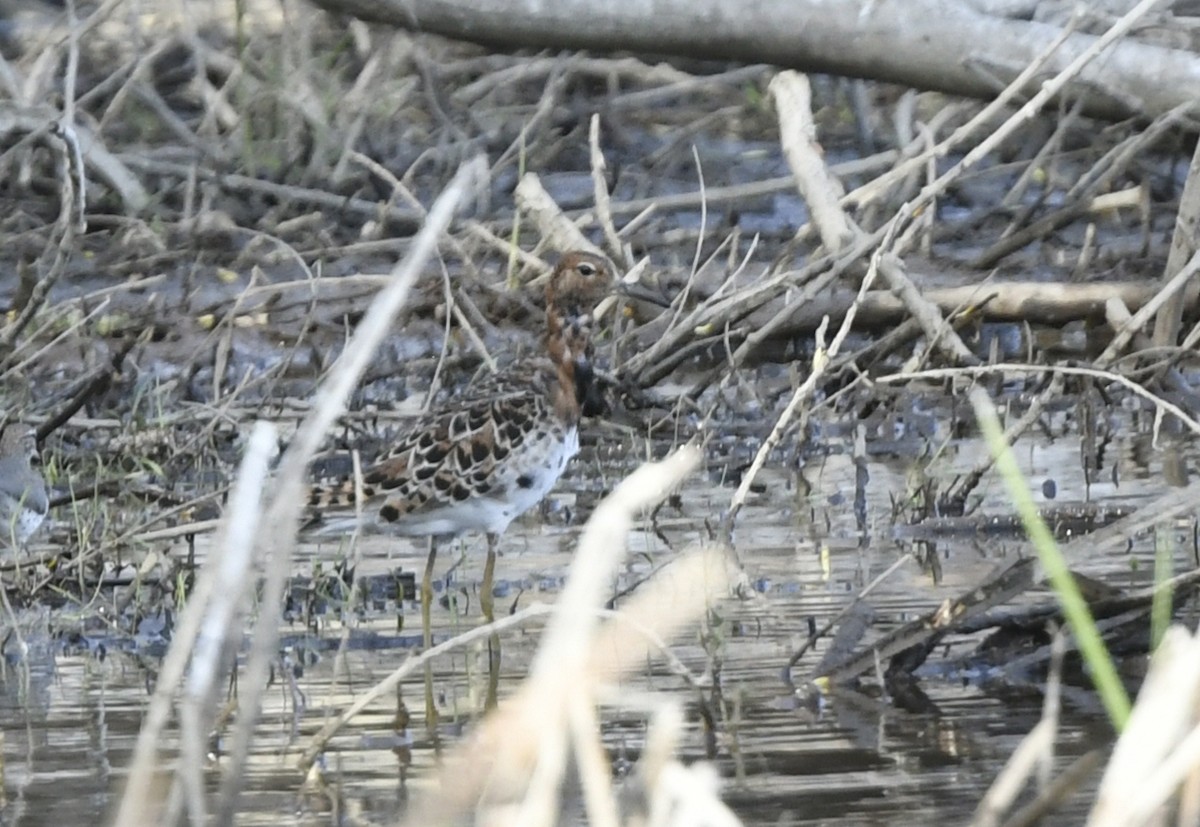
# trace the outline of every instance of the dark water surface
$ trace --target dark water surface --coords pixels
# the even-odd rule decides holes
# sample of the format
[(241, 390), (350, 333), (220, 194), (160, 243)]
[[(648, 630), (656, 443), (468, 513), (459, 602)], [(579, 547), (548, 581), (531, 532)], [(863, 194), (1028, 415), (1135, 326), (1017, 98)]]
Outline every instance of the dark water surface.
[[(848, 438), (836, 435), (800, 462), (786, 452), (768, 464), (739, 521), (735, 541), (756, 592), (722, 605), (722, 683), (726, 714), (715, 739), (726, 799), (748, 824), (864, 824), (965, 823), (1007, 758), (1040, 717), (1038, 691), (993, 693), (958, 678), (925, 677), (920, 684), (935, 707), (920, 715), (859, 693), (835, 693), (817, 710), (798, 705), (780, 672), (808, 631), (810, 619), (820, 626), (909, 549), (896, 541), (891, 504), (920, 473), (945, 481), (968, 469), (983, 450), (977, 441), (935, 433), (936, 458), (914, 459), (879, 442), (867, 457), (865, 532), (859, 532), (854, 503), (856, 472)], [(8, 669), (0, 682), (6, 824), (82, 824), (110, 807), (130, 757), (155, 664), (114, 650), (106, 657), (64, 653), (46, 637), (44, 615), (24, 622), (30, 671), (15, 667), (15, 642), (7, 641)], [(386, 604), (352, 620), (350, 644), (337, 674), (332, 650), (345, 628), (331, 611), (320, 618), (315, 636), (298, 620), (282, 630), (301, 666), (293, 690), (280, 680), (268, 693), (240, 823), (326, 823), (329, 816), (300, 795), (296, 758), (320, 725), (399, 664), (420, 640), (417, 607)], [(504, 538), (498, 572), (498, 610), (556, 598), (566, 575), (583, 514), (646, 453), (643, 441), (613, 426), (598, 426), (546, 509), (517, 523)], [(338, 781), (349, 812), (386, 823), (423, 784), (436, 758), (418, 717), (423, 706), (419, 678), (401, 691), (414, 717), (410, 744), (394, 731), (395, 699), (375, 706), (335, 737), (326, 756), (327, 776)], [(1025, 551), (1020, 538), (950, 533), (935, 547), (942, 578), (908, 560), (877, 588), (870, 601), (879, 614), (871, 635), (882, 633), (959, 594)], [(626, 587), (667, 561), (726, 508), (734, 488), (721, 480), (755, 442), (729, 439), (711, 447), (709, 467), (689, 480), (678, 503), (659, 512), (656, 534), (647, 523), (629, 536), (629, 556), (614, 591)], [(1179, 454), (1168, 434), (1158, 447), (1134, 427), (1108, 447), (1112, 464), (1089, 492), (1092, 503), (1133, 506), (1164, 489), (1162, 462)], [(1018, 456), (1042, 505), (1057, 506), (1085, 500), (1078, 435), (1053, 427), (1048, 432), (1065, 434), (1018, 447)], [(438, 662), (435, 680), (446, 742), (452, 742), (481, 701), (485, 651), (475, 646)], [(476, 624), (483, 542), (469, 538), (448, 590), (459, 613), (439, 604), (433, 611), (438, 639)], [(1088, 693), (1070, 690), (1055, 764), (1059, 768), (1110, 736)], [(690, 711), (686, 759), (704, 759), (704, 742), (693, 692), (658, 664), (627, 677), (621, 687), (673, 695)], [(421, 570), (426, 550), (418, 544), (378, 537), (364, 540), (360, 575)], [(1087, 572), (1122, 587), (1145, 584), (1152, 568), (1151, 540), (1088, 565)], [(526, 671), (542, 625), (537, 621), (505, 637), (501, 693), (511, 692)], [(645, 731), (641, 715), (609, 709), (604, 736), (615, 761), (637, 757)], [(697, 675), (705, 672), (709, 659), (694, 633), (677, 642), (676, 654)], [(327, 543), (302, 545), (298, 573), (333, 561), (339, 549)], [(984, 514), (1010, 514), (1002, 485), (989, 475), (983, 482)], [(1179, 526), (1176, 567), (1193, 568), (1191, 545)], [(1068, 806), (1063, 824), (1081, 822), (1088, 803), (1083, 796)], [(798, 682), (818, 663), (824, 642), (794, 669)], [(461, 551), (448, 548), (440, 554), (439, 575), (456, 563)], [(950, 638), (948, 650), (967, 645)]]

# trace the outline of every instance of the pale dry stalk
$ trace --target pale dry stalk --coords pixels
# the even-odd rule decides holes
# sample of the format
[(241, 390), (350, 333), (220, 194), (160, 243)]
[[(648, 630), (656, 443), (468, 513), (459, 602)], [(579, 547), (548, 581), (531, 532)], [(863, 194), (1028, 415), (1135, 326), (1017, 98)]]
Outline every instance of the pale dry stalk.
[(538, 176), (531, 172), (523, 175), (513, 193), (518, 209), (530, 216), (546, 246), (556, 250), (583, 250), (600, 255), (604, 254), (586, 238), (575, 223), (566, 216), (543, 187)]
[(852, 220), (842, 209), (839, 202), (845, 193), (844, 187), (830, 172), (823, 159), (823, 153), (818, 143), (811, 108), (811, 89), (806, 76), (795, 71), (782, 71), (773, 78), (768, 87), (779, 116), (780, 142), (797, 186), (808, 207), (825, 247), (831, 251), (839, 251), (846, 247), (859, 231)]
[[(1163, 275), (1163, 281), (1169, 281), (1185, 262), (1191, 260), (1200, 246), (1200, 143), (1198, 143), (1192, 158), (1181, 197), (1167, 261)], [(1184, 301), (1181, 295), (1175, 298), (1165, 306), (1156, 318), (1153, 341), (1156, 346), (1165, 347), (1175, 345), (1182, 320)]]
[(591, 171), (597, 221), (602, 229), (609, 254), (614, 261), (624, 266), (628, 264), (620, 238), (613, 221), (610, 196), (605, 175), (607, 167), (599, 141), (600, 123), (599, 114), (593, 114), (589, 126), (589, 144)]
[[(394, 281), (380, 292), (315, 398), (312, 409), (302, 423), (280, 465), (271, 500), (254, 536), (253, 547), (266, 560), (267, 574), (260, 604), (265, 607), (255, 626), (244, 675), (240, 681), (240, 709), (218, 802), (218, 823), (231, 823), (244, 767), (277, 641), (282, 592), (290, 568), (291, 554), (303, 500), (302, 494), (307, 466), (328, 428), (344, 408), (346, 399), (430, 256), (459, 206), (481, 183), (487, 166), (481, 158), (465, 164), (432, 207), (425, 225), (414, 239), (409, 254), (393, 270)], [(157, 823), (150, 815), (158, 809), (156, 775), (159, 770), (158, 745), (187, 662), (193, 655), (202, 615), (199, 610), (178, 628), (160, 672), (156, 690), (139, 734), (129, 776), (114, 823), (120, 827)], [(219, 566), (219, 553), (204, 564), (206, 568)], [(193, 599), (201, 606), (206, 595), (195, 595)]]
[(1200, 763), (1200, 637), (1181, 627), (1173, 627), (1168, 630), (1151, 660), (1150, 668), (1128, 722), (1112, 754), (1087, 823), (1088, 827), (1126, 827), (1160, 822), (1156, 814)]

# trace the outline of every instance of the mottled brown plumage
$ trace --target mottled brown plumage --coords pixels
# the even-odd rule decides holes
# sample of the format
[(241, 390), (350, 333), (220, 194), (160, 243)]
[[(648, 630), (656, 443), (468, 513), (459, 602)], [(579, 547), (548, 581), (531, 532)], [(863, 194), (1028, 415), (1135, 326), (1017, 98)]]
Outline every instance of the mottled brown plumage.
[[(364, 527), (389, 531), (406, 536), (453, 535), (468, 531), (501, 534), (512, 520), (538, 503), (552, 487), (578, 449), (577, 427), (591, 380), (592, 310), (615, 285), (604, 259), (581, 251), (564, 254), (546, 285), (547, 314), (543, 353), (507, 367), (417, 420), (362, 477)], [(308, 504), (314, 527), (326, 534), (356, 528), (354, 479), (320, 480), (311, 489)]]
[[(502, 370), (414, 422), (383, 457), (364, 472), (362, 482), (362, 521), (357, 517), (354, 479), (320, 480), (311, 488), (308, 504), (314, 527), (325, 533), (362, 527), (385, 530), (408, 536), (429, 536), (429, 552), (421, 587), (422, 628), (425, 647), (432, 646), (430, 609), (438, 537), (479, 530), (487, 535), (488, 551), (480, 595), (485, 619), (494, 619), (492, 587), (497, 539), (514, 519), (538, 503), (551, 489), (579, 448), (577, 427), (591, 390), (592, 313), (598, 302), (616, 286), (605, 260), (584, 251), (562, 255), (546, 286), (546, 329), (542, 352)], [(499, 639), (494, 634), (488, 645), (491, 652), (487, 698), (489, 706), (495, 704), (499, 667)], [(430, 727), (436, 719), (430, 668), (425, 673), (426, 719)]]

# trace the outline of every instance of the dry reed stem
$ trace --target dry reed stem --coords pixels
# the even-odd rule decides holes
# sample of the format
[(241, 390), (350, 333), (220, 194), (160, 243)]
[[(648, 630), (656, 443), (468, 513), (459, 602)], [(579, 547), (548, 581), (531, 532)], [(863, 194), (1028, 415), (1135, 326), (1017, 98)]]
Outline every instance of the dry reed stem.
[(859, 231), (855, 224), (842, 209), (839, 202), (845, 193), (843, 186), (828, 170), (818, 144), (811, 109), (811, 90), (806, 75), (789, 70), (778, 73), (771, 81), (767, 91), (774, 100), (779, 119), (780, 143), (800, 193), (807, 205), (825, 247), (832, 252), (844, 249)]
[[(721, 75), (696, 77), (665, 63), (649, 65), (637, 57), (614, 57), (577, 55), (572, 61), (570, 67), (575, 74), (594, 76), (607, 79), (616, 75), (626, 80), (651, 84), (663, 84), (662, 89), (671, 89), (673, 94), (680, 94), (719, 79)], [(559, 68), (559, 58), (538, 57), (521, 60), (514, 58), (515, 63), (489, 73), (451, 92), (449, 98), (462, 105), (470, 105), (497, 88), (551, 74)], [(746, 72), (742, 69), (733, 72)]]
[(977, 806), (970, 827), (997, 827), (1002, 815), (1010, 808), (1023, 787), (1039, 768), (1047, 773), (1059, 727), (1059, 719), (1062, 663), (1065, 652), (1065, 637), (1060, 629), (1052, 639), (1053, 656), (1040, 720), (1018, 745)]
[(936, 303), (928, 301), (908, 277), (902, 262), (897, 256), (890, 253), (880, 258), (880, 271), (893, 293), (902, 300), (914, 319), (919, 323), (929, 342), (929, 347), (938, 349), (954, 363), (971, 365), (979, 363), (979, 359), (972, 353), (955, 330), (946, 321)]
[(943, 141), (928, 149), (906, 158), (893, 169), (856, 189), (846, 196), (847, 201), (861, 205), (876, 200), (883, 200), (894, 186), (920, 171), (932, 160), (944, 157), (988, 125), (1011, 102), (1021, 95), (1054, 54), (1071, 36), (1074, 25), (1065, 27), (1054, 40), (993, 99)]
[[(259, 420), (250, 436), (240, 471), (230, 494), (226, 517), (214, 547), (214, 564), (202, 568), (202, 576), (210, 581), (201, 590), (198, 584), (184, 611), (196, 613), (199, 626), (195, 628), (190, 648), (191, 658), (179, 706), (181, 757), (176, 774), (176, 785), (182, 783), (184, 800), (192, 823), (203, 824), (207, 815), (204, 777), (208, 741), (213, 724), (212, 713), (225, 671), (227, 654), (241, 642), (241, 621), (249, 602), (245, 598), (253, 583), (254, 541), (261, 512), (261, 500), (269, 475), (269, 463), (277, 449), (275, 428)], [(176, 814), (168, 812), (167, 822), (176, 821)]]
[[(227, 601), (217, 591), (218, 587), (232, 588), (234, 598), (240, 598), (242, 590), (237, 585), (237, 574), (249, 561), (245, 556), (257, 527), (259, 494), (262, 488), (267, 454), (263, 439), (274, 440), (269, 427), (260, 423), (251, 439), (227, 518), (220, 526), (226, 542), (214, 547), (214, 553), (204, 565), (174, 631), (171, 644), (159, 670), (157, 685), (139, 735), (125, 790), (115, 824), (139, 825), (161, 823), (156, 815), (162, 806), (159, 794), (168, 795), (179, 779), (155, 778), (160, 774), (157, 762), (157, 742), (170, 714), (171, 702), (191, 658), (198, 659), (190, 674), (188, 694), (217, 679), (212, 659), (217, 656), (223, 643), (222, 626), (213, 616), (224, 617), (241, 609), (237, 600)], [(180, 771), (189, 775), (197, 771), (185, 762)], [(205, 731), (201, 737), (201, 746), (208, 741)], [(184, 756), (196, 759), (185, 747)], [(235, 525), (230, 519), (236, 516), (239, 522)]]
[(738, 291), (725, 295), (715, 294), (693, 308), (663, 331), (652, 344), (629, 359), (625, 371), (643, 385), (652, 384), (667, 375), (687, 353), (686, 346), (697, 338), (718, 335), (729, 325), (743, 319), (793, 285), (804, 284), (803, 291), (769, 321), (752, 325), (751, 330), (729, 360), (731, 370), (739, 367), (758, 344), (767, 338), (789, 318), (795, 307), (810, 304), (846, 269), (873, 248), (884, 232), (879, 231), (856, 243), (849, 251), (837, 256), (826, 254), (810, 262), (798, 270), (783, 272), (757, 279)]
[[(1064, 143), (1072, 131), (1079, 128), (1084, 99), (1080, 98), (1055, 121), (1053, 132), (1030, 158), (1021, 173), (999, 202), (999, 206), (1009, 209), (1015, 209), (1026, 203), (1025, 199), (1031, 186), (1038, 180), (1040, 174), (1063, 150)], [(1075, 23), (1071, 20), (1065, 28), (1073, 28)]]
[[(97, 175), (117, 193), (127, 210), (132, 213), (140, 212), (149, 202), (149, 197), (139, 180), (121, 160), (110, 152), (90, 130), (78, 124), (75, 128), (75, 136), (79, 151), (85, 164), (93, 169)], [(0, 138), (19, 131), (28, 135), (45, 134), (59, 116), (51, 107), (34, 106), (17, 109), (0, 105)]]
[(74, 0), (66, 0), (68, 44), (67, 64), (64, 71), (63, 92), (63, 108), (56, 127), (56, 134), (67, 144), (70, 161), (69, 167), (74, 176), (75, 233), (81, 234), (86, 232), (86, 175), (76, 127), (76, 91), (79, 57), (79, 29)]
[(1124, 827), (1161, 822), (1156, 813), (1177, 791), (1186, 778), (1200, 766), (1200, 636), (1178, 626), (1169, 628), (1151, 659), (1150, 667), (1127, 725), (1112, 754), (1087, 823), (1089, 827)]
[[(498, 372), (499, 367), (473, 322), (466, 312), (462, 308), (462, 304), (470, 300), (462, 291), (455, 291), (452, 286), (450, 274), (443, 261), (442, 266), (443, 276), (446, 287), (446, 301), (454, 321), (458, 323), (459, 327), (467, 337), (475, 351), (481, 358), (490, 373)], [(478, 316), (478, 308), (472, 308)]]
[[(788, 175), (731, 185), (709, 187), (703, 192), (697, 191), (612, 202), (611, 209), (613, 215), (618, 216), (643, 214), (648, 210), (660, 212), (696, 208), (706, 202), (710, 207), (731, 202), (735, 203), (794, 190), (797, 185), (794, 176)], [(898, 150), (886, 150), (861, 158), (831, 164), (827, 166), (832, 175), (842, 177), (862, 175), (889, 168), (903, 155)], [(853, 203), (848, 196), (842, 200), (843, 206)], [(624, 234), (629, 231), (624, 227), (620, 232)]]
[(499, 156), (492, 167), (492, 174), (496, 175), (513, 160), (523, 156), (527, 148), (527, 135), (536, 133), (543, 123), (550, 119), (561, 97), (568, 78), (567, 70), (576, 58), (560, 56), (546, 81), (533, 113), (524, 120), (519, 134)]
[(255, 627), (240, 690), (241, 713), (231, 741), (228, 764), (219, 800), (221, 822), (231, 822), (246, 760), (274, 655), (279, 632), (277, 615), (290, 568), (291, 554), (303, 505), (306, 470), (330, 426), (344, 410), (347, 398), (371, 359), (428, 260), (436, 253), (438, 243), (462, 203), (479, 190), (486, 179), (486, 160), (480, 156), (464, 164), (430, 208), (423, 227), (413, 239), (408, 255), (393, 269), (394, 281), (375, 298), (348, 344), (314, 396), (312, 412), (302, 422), (280, 464), (276, 482), (277, 493), (268, 506), (258, 540), (268, 561), (262, 603), (270, 609), (261, 615)]
[(77, 144), (72, 144), (73, 132), (61, 130), (61, 122), (47, 140), (58, 156), (56, 165), (59, 187), (59, 211), (51, 236), (52, 247), (43, 251), (42, 256), (51, 260), (46, 270), (34, 283), (27, 300), (15, 319), (0, 329), (0, 353), (7, 351), (16, 339), (42, 308), (51, 290), (65, 270), (74, 250), (76, 238), (83, 223), (83, 215), (72, 218), (72, 214), (78, 203), (77, 188), (82, 178), (71, 171), (78, 161)]
[(993, 827), (998, 824), (1001, 816), (1009, 808), (1035, 768), (1042, 755), (1052, 749), (1056, 733), (1055, 722), (1043, 719), (1022, 739), (978, 805), (971, 822), (972, 827)]
[[(724, 587), (731, 582), (735, 572), (729, 569), (727, 551), (723, 546), (704, 545), (689, 549), (675, 562), (659, 570), (643, 589), (636, 592), (611, 621), (602, 625), (591, 642), (585, 672), (593, 682), (611, 682), (663, 651), (664, 642), (669, 639), (671, 631), (695, 619), (689, 613), (696, 605), (690, 602), (678, 603), (677, 598), (699, 583), (704, 594), (719, 597), (725, 596)], [(662, 605), (656, 605), (654, 595), (664, 598)]]
[(1012, 813), (1003, 823), (1003, 827), (1032, 827), (1047, 823), (1045, 817), (1056, 810), (1082, 786), (1095, 777), (1097, 770), (1102, 767), (1107, 752), (1102, 748), (1096, 748), (1075, 759), (1044, 788), (1039, 791), (1035, 798)]
[(361, 695), (337, 717), (327, 721), (319, 732), (315, 734), (297, 762), (299, 768), (307, 774), (332, 737), (347, 723), (377, 700), (391, 693), (405, 678), (421, 669), (427, 662), (511, 628), (518, 627), (531, 620), (551, 613), (555, 608), (550, 604), (534, 603), (508, 616), (469, 630), (408, 658), (405, 662)]
[(511, 256), (522, 268), (530, 268), (540, 272), (545, 272), (547, 268), (545, 264), (541, 259), (513, 244), (511, 240), (498, 236), (485, 226), (477, 221), (468, 221), (465, 226), (468, 233), (499, 253), (507, 257)]
[[(418, 671), (427, 662), (501, 632), (522, 626), (527, 622), (554, 612), (553, 604), (534, 603), (510, 615), (469, 630), (410, 657), (391, 673), (358, 697), (355, 701), (335, 718), (329, 720), (313, 738), (297, 762), (299, 770), (308, 773), (333, 736), (347, 723), (379, 699), (389, 695), (404, 679)], [(701, 688), (702, 682), (670, 650), (667, 643), (656, 631), (656, 616), (649, 619), (650, 626), (636, 612), (597, 610), (597, 616), (611, 620), (613, 624), (636, 632), (636, 636), (600, 648), (627, 653), (628, 665), (619, 665), (619, 669), (631, 668), (652, 655), (663, 658), (672, 672), (693, 688)], [(617, 640), (618, 630), (606, 626), (599, 636), (601, 640)], [(603, 667), (598, 664), (595, 670), (602, 671)]]
[(1063, 196), (1068, 206), (1063, 209), (1075, 209), (1084, 214), (1091, 212), (1093, 201), (1091, 193), (1107, 191), (1118, 175), (1132, 164), (1136, 164), (1147, 151), (1178, 126), (1192, 122), (1192, 116), (1196, 109), (1196, 101), (1188, 101), (1156, 116), (1146, 128), (1125, 136), (1108, 150), (1085, 171), (1076, 178)]
[[(27, 355), (24, 355), (25, 346), (17, 342), (6, 357), (0, 358), (0, 375), (11, 372), (18, 373), (37, 362), (59, 344), (68, 340), (72, 335), (79, 334), (84, 328), (107, 310), (111, 300), (105, 298), (96, 307), (89, 309), (87, 313), (78, 314), (60, 310), (58, 305), (48, 308), (45, 322), (35, 331), (27, 337), (31, 348), (36, 342), (37, 348)], [(42, 332), (59, 328), (49, 341), (42, 341)], [(0, 343), (0, 353), (4, 349)]]
[(623, 266), (629, 263), (612, 217), (610, 196), (605, 176), (607, 167), (599, 141), (600, 123), (599, 114), (593, 114), (589, 126), (589, 143), (591, 172), (597, 220), (603, 232), (609, 254), (615, 262), (620, 262)]
[(768, 456), (778, 443), (802, 403), (812, 395), (832, 359), (838, 355), (842, 344), (852, 327), (859, 306), (873, 283), (879, 268), (880, 258), (892, 239), (890, 231), (873, 257), (855, 298), (829, 346), (825, 346), (824, 335), (828, 320), (826, 316), (816, 333), (816, 350), (813, 357), (811, 372), (793, 394), (788, 404), (778, 418), (771, 432), (760, 447), (731, 500), (728, 511), (723, 521), (724, 536), (727, 540), (731, 537), (734, 523), (757, 474), (765, 463)]
[[(267, 574), (261, 605), (265, 607), (255, 626), (241, 686), (240, 710), (218, 803), (218, 822), (229, 823), (235, 809), (244, 765), (257, 718), (278, 635), (279, 612), (300, 513), (306, 468), (328, 428), (341, 412), (348, 395), (400, 307), (458, 207), (477, 188), (486, 168), (483, 159), (476, 159), (464, 165), (432, 206), (424, 226), (414, 239), (409, 254), (393, 269), (394, 281), (376, 297), (336, 365), (317, 392), (312, 409), (299, 428), (279, 467), (274, 493), (255, 536), (255, 547), (267, 559)], [(185, 666), (192, 653), (195, 630), (189, 634), (177, 632), (160, 671), (158, 684), (136, 745), (128, 781), (114, 822), (119, 827), (146, 824), (145, 816), (159, 806), (151, 797), (158, 768), (158, 742)], [(205, 569), (219, 565), (220, 554), (205, 561)], [(199, 625), (198, 614), (190, 623)]]
[[(477, 792), (487, 791), (484, 806), (525, 799), (534, 792), (527, 787), (540, 770), (554, 770), (545, 764), (546, 757), (559, 755), (570, 730), (564, 705), (566, 699), (581, 694), (587, 696), (648, 661), (657, 645), (639, 629), (649, 627), (659, 638), (668, 639), (701, 616), (714, 601), (727, 595), (730, 581), (727, 549), (712, 545), (689, 553), (648, 581), (621, 610), (622, 619), (602, 624), (594, 638), (580, 641), (577, 652), (587, 659), (573, 665), (576, 671), (561, 670), (544, 676), (533, 675), (513, 700), (501, 705), (496, 716), (486, 721), (477, 736), (463, 748), (473, 764), (484, 754), (489, 759), (483, 770), (488, 775)], [(541, 795), (556, 794), (562, 780), (559, 774), (548, 772), (555, 784)], [(469, 799), (457, 803), (466, 810), (473, 806)], [(538, 801), (538, 810), (547, 802)], [(553, 650), (541, 649), (539, 655)]]
[(123, 153), (118, 156), (119, 160), (129, 167), (154, 175), (168, 176), (186, 180), (192, 176), (236, 192), (240, 191), (257, 193), (291, 203), (307, 203), (334, 211), (351, 213), (372, 219), (383, 217), (395, 222), (401, 230), (412, 229), (419, 225), (421, 218), (419, 212), (354, 196), (349, 197), (319, 189), (278, 183), (235, 173), (223, 173), (198, 165), (148, 158), (134, 153)]
[[(1075, 78), (1093, 60), (1100, 56), (1107, 48), (1129, 32), (1137, 22), (1162, 0), (1143, 0), (1120, 18), (1101, 36), (1097, 38), (1061, 71), (1052, 78), (1042, 83), (1040, 89), (1015, 113), (996, 128), (949, 169), (933, 182), (925, 186), (917, 196), (902, 207), (895, 220), (906, 220), (938, 197), (967, 170), (994, 151), (1015, 132), (1020, 125), (1030, 120)], [(911, 243), (915, 225), (912, 225), (897, 239), (896, 252), (903, 253)]]
[[(1191, 259), (1200, 245), (1200, 143), (1198, 143), (1191, 160), (1180, 201), (1167, 260), (1163, 275), (1164, 280), (1170, 279), (1183, 263)], [(1182, 298), (1175, 298), (1166, 304), (1155, 320), (1153, 339), (1155, 345), (1161, 347), (1171, 346), (1176, 343), (1182, 321), (1183, 303)]]
[(696, 444), (689, 444), (682, 447), (660, 462), (645, 464), (628, 477), (598, 505), (590, 518), (569, 571), (568, 580), (558, 604), (560, 609), (549, 627), (531, 667), (534, 686), (550, 686), (554, 677), (572, 671), (578, 676), (586, 659), (586, 649), (578, 648), (590, 639), (596, 621), (594, 609), (602, 606), (610, 582), (625, 555), (626, 535), (631, 528), (634, 515), (655, 505), (701, 463), (702, 451)]
[(1064, 196), (1065, 205), (1018, 229), (1015, 224), (1002, 236), (974, 259), (972, 266), (978, 269), (987, 269), (994, 266), (1007, 255), (1088, 214), (1092, 208), (1091, 194), (1106, 188), (1147, 150), (1186, 119), (1196, 107), (1193, 100), (1162, 113), (1144, 130), (1123, 140), (1111, 149), (1085, 173), (1079, 177)]
[(1153, 298), (1140, 308), (1117, 332), (1113, 339), (1095, 361), (1097, 366), (1103, 368), (1111, 364), (1124, 349), (1135, 334), (1157, 314), (1160, 309), (1179, 296), (1180, 300), (1178, 304), (1182, 307), (1183, 290), (1200, 269), (1200, 251), (1191, 256), (1190, 260), (1167, 281)]
[(542, 186), (539, 177), (530, 171), (523, 176), (514, 191), (514, 198), (519, 210), (526, 213), (534, 223), (544, 243), (551, 248), (561, 252), (572, 250), (584, 250), (599, 255), (604, 253), (586, 238), (575, 223), (566, 216)]

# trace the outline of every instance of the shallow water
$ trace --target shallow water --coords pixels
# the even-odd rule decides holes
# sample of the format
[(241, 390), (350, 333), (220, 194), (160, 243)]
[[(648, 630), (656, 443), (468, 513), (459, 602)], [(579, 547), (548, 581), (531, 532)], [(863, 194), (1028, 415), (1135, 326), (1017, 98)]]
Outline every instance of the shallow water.
[[(810, 619), (820, 626), (905, 553), (892, 518), (892, 500), (922, 466), (934, 479), (949, 480), (968, 469), (983, 449), (973, 438), (931, 441), (945, 447), (933, 461), (904, 458), (881, 440), (868, 443), (865, 512), (856, 517), (853, 442), (831, 418), (820, 451), (782, 452), (763, 471), (764, 492), (752, 494), (739, 520), (735, 543), (756, 592), (724, 605), (722, 695), (735, 714), (719, 731), (716, 764), (726, 779), (725, 798), (748, 824), (888, 824), (965, 821), (1019, 741), (1039, 719), (1041, 699), (1035, 690), (994, 695), (971, 683), (927, 677), (921, 682), (935, 710), (917, 715), (863, 694), (837, 691), (817, 713), (796, 703), (780, 672), (808, 632)], [(28, 683), (12, 657), (0, 688), (7, 824), (79, 824), (110, 805), (131, 754), (154, 664), (114, 650), (105, 657), (64, 653), (47, 638), (43, 618), (24, 631), (31, 650)], [(297, 757), (324, 720), (397, 666), (419, 642), (419, 613), (413, 603), (376, 605), (367, 616), (350, 619), (351, 638), (340, 670), (332, 653), (345, 627), (332, 611), (318, 617), (315, 635), (298, 619), (282, 630), (299, 668), (294, 692), (278, 682), (268, 693), (240, 823), (326, 822), (322, 802), (298, 796)], [(497, 577), (497, 611), (553, 599), (562, 588), (583, 516), (646, 450), (644, 442), (608, 425), (595, 429), (545, 510), (515, 524), (504, 539)], [(386, 823), (422, 785), (437, 757), (418, 718), (423, 707), (420, 678), (405, 685), (402, 695), (414, 717), (410, 745), (394, 730), (395, 702), (380, 703), (334, 737), (324, 762), (351, 811)], [(948, 533), (935, 543), (941, 579), (909, 560), (884, 581), (870, 599), (879, 614), (872, 634), (886, 631), (965, 591), (1025, 549), (1018, 537)], [(629, 535), (629, 555), (613, 590), (625, 589), (698, 538), (727, 506), (734, 489), (720, 480), (756, 443), (749, 437), (713, 443), (708, 467), (688, 481), (678, 503), (659, 512), (656, 535), (647, 522)], [(1132, 506), (1165, 489), (1163, 462), (1176, 460), (1179, 449), (1168, 434), (1157, 448), (1138, 430), (1137, 412), (1120, 414), (1125, 428), (1108, 449), (1113, 463), (1089, 490), (1093, 503)], [(1057, 437), (1021, 445), (1018, 456), (1044, 506), (1084, 501), (1079, 442), (1063, 416), (1046, 418)], [(439, 555), (440, 598), (433, 614), (439, 640), (476, 623), (483, 542), (472, 539)], [(485, 650), (475, 646), (438, 662), (435, 677), (444, 740), (452, 742), (481, 703)], [(1087, 692), (1069, 691), (1056, 761), (1059, 768), (1109, 736)], [(426, 549), (404, 540), (374, 537), (362, 541), (359, 576), (422, 569)], [(648, 689), (678, 698), (690, 712), (685, 758), (699, 760), (706, 754), (692, 692), (659, 666), (628, 676), (621, 688)], [(1088, 564), (1086, 572), (1120, 586), (1145, 584), (1152, 568), (1152, 541)], [(505, 636), (501, 694), (512, 692), (525, 672), (537, 643), (540, 620)], [(628, 712), (608, 712), (604, 737), (615, 759), (638, 756), (645, 722)], [(696, 675), (704, 672), (709, 659), (693, 634), (679, 641), (675, 652)], [(337, 558), (339, 544), (303, 544), (297, 572)], [(1008, 516), (1007, 496), (990, 475), (981, 488), (984, 513)], [(1176, 568), (1195, 566), (1181, 525)], [(825, 651), (824, 641), (795, 668), (800, 681)], [(1067, 805), (1065, 823), (1082, 820), (1086, 800)], [(1042, 481), (1055, 481), (1055, 500), (1045, 500)]]

